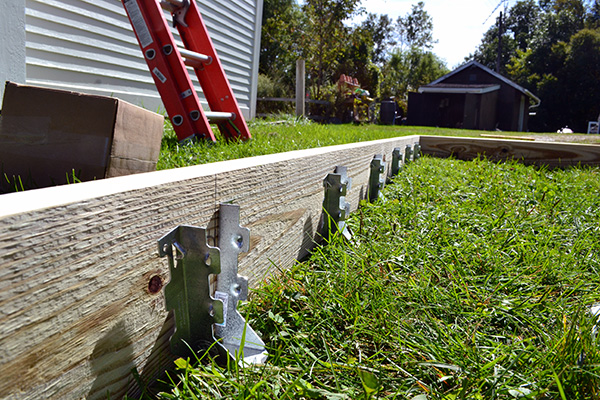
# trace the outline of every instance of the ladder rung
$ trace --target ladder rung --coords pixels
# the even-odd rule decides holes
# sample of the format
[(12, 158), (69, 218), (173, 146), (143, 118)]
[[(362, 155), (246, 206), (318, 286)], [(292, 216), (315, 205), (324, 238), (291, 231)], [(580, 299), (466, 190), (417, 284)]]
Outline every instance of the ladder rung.
[(235, 113), (225, 112), (205, 112), (206, 117), (212, 122), (212, 121), (216, 121), (231, 120), (235, 119)]
[(201, 66), (204, 64), (209, 65), (212, 61), (212, 57), (210, 56), (194, 52), (186, 49), (180, 48), (179, 50), (181, 55), (184, 57), (184, 64), (196, 68)]

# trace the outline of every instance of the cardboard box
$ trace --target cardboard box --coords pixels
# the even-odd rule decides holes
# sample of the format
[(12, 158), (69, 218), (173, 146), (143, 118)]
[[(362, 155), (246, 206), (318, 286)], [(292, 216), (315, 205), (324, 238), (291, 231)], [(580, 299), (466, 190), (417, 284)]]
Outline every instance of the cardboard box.
[(26, 190), (74, 182), (73, 174), (81, 181), (91, 180), (151, 171), (155, 170), (160, 150), (163, 129), (164, 117), (160, 115), (115, 98), (23, 85), (7, 82), (0, 117), (0, 192), (14, 191), (4, 174), (11, 180), (19, 176)]

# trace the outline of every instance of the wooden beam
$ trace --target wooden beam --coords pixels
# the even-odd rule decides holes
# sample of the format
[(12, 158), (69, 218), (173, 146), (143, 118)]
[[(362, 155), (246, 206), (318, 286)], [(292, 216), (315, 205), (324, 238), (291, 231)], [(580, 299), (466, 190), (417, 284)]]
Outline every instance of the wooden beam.
[(295, 93), (296, 105), (296, 117), (302, 117), (306, 115), (305, 100), (306, 102), (305, 75), (305, 60), (299, 59), (296, 62), (296, 89)]
[(565, 167), (577, 165), (600, 165), (600, 146), (596, 145), (552, 142), (535, 142), (516, 140), (507, 140), (430, 136), (421, 136), (420, 141), (423, 153), (439, 157), (453, 157), (463, 160), (471, 160), (481, 155), (493, 160), (504, 160), (513, 159), (524, 162), (525, 164), (544, 165), (551, 167)]
[(180, 224), (209, 226), (221, 202), (231, 201), (241, 206), (241, 224), (251, 230), (251, 250), (240, 258), (240, 272), (249, 277), (253, 287), (270, 275), (275, 265), (284, 269), (306, 255), (312, 246), (322, 213), (323, 179), (338, 166), (346, 166), (353, 183), (347, 198), (354, 210), (367, 193), (370, 162), (375, 154), (383, 154), (389, 163), (394, 148), (418, 142), (418, 135), (400, 138), (299, 151), (68, 185), (0, 196), (0, 371), (0, 394), (12, 399), (47, 398), (81, 398), (94, 399), (117, 398), (137, 390), (131, 378), (131, 369), (136, 368), (143, 380), (150, 380), (172, 363), (168, 340), (173, 331), (173, 316), (166, 312), (162, 290), (156, 291), (158, 280), (164, 286), (169, 280), (167, 261), (158, 257), (157, 240)]

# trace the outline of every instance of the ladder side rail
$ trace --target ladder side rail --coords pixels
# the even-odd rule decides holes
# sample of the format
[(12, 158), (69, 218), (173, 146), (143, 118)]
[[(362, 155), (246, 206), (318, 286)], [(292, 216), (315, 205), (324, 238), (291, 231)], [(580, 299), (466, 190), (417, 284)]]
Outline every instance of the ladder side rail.
[(208, 120), (202, 109), (199, 99), (182, 59), (160, 5), (154, 0), (123, 0), (123, 4), (151, 74), (173, 126), (179, 140), (191, 139), (195, 136), (212, 141), (216, 141)]
[(225, 122), (219, 123), (219, 128), (224, 136), (228, 139), (236, 139), (247, 140), (251, 138), (249, 130), (226, 76), (223, 68), (199, 11), (195, 0), (190, 0), (190, 5), (185, 17), (186, 26), (180, 23), (176, 25), (186, 49), (212, 57), (211, 63), (206, 63), (194, 68), (202, 89), (211, 111), (224, 112), (231, 112), (235, 114), (235, 119)]

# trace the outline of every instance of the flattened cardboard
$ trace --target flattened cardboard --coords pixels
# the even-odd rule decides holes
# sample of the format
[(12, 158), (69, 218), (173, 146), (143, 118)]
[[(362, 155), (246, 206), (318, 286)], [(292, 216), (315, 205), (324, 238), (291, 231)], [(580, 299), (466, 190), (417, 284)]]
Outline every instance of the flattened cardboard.
[(85, 181), (154, 170), (160, 149), (164, 118), (159, 115), (114, 98), (17, 84), (6, 82), (0, 125), (0, 172), (2, 176), (0, 191), (10, 191), (5, 173), (10, 180), (19, 177), (26, 188), (38, 188), (74, 182), (73, 174), (78, 180)]
[(115, 121), (115, 126), (112, 141), (112, 146), (108, 168), (105, 177), (111, 177), (154, 171), (159, 156), (164, 124), (164, 117), (123, 101), (119, 101)]

